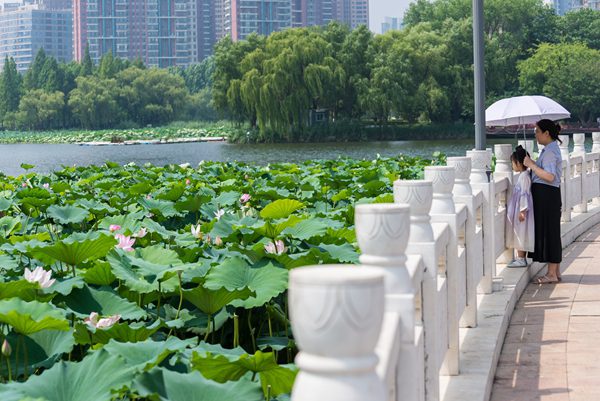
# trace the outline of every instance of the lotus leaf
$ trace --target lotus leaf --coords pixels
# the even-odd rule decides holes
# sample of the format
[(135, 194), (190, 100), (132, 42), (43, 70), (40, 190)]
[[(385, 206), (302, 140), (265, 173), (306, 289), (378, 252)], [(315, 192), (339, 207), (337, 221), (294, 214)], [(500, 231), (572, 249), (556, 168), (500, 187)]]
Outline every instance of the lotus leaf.
[(244, 354), (240, 355), (235, 355), (238, 351), (232, 353), (217, 346), (213, 346), (208, 348), (202, 352), (202, 343), (201, 346), (196, 348), (192, 357), (192, 368), (201, 372), (204, 377), (221, 383), (238, 380), (248, 372), (258, 373), (265, 397), (267, 393), (267, 387), (271, 386), (271, 395), (275, 396), (291, 392), (293, 384), (297, 371), (292, 368), (288, 368), (278, 365), (272, 352), (265, 353), (258, 351), (253, 355)]
[(87, 233), (76, 233), (51, 245), (39, 246), (31, 249), (32, 255), (37, 258), (46, 256), (71, 266), (76, 266), (87, 260), (94, 260), (104, 256), (113, 248), (117, 241), (112, 236), (95, 232), (89, 232)]
[(73, 290), (70, 296), (58, 297), (54, 300), (63, 304), (78, 317), (81, 318), (89, 316), (92, 311), (104, 316), (120, 314), (122, 319), (131, 320), (137, 320), (145, 318), (147, 316), (146, 312), (134, 303), (122, 298), (110, 288), (94, 289), (86, 285), (82, 288)]
[(323, 249), (329, 253), (332, 258), (342, 263), (358, 263), (358, 252), (349, 244), (345, 242), (343, 245), (327, 244), (320, 243), (319, 248)]
[(293, 238), (301, 240), (308, 240), (314, 237), (321, 236), (325, 234), (329, 226), (325, 221), (317, 219), (310, 219), (306, 220), (303, 220), (291, 227), (286, 228), (282, 232), (283, 235), (287, 235)]
[[(75, 343), (73, 336), (73, 331), (44, 330), (23, 337), (28, 357), (28, 372), (30, 373), (39, 367), (49, 368), (60, 359), (62, 355), (71, 352)], [(17, 367), (17, 354), (14, 352), (10, 355), (11, 371), (22, 375), (24, 371), (22, 355), (18, 355), (21, 360)], [(15, 352), (18, 339), (18, 335), (14, 333), (10, 333), (7, 337), (7, 341), (11, 344)], [(6, 363), (3, 361), (0, 365), (0, 376), (7, 377), (8, 373)]]
[(161, 368), (156, 368), (151, 371), (143, 374), (135, 380), (133, 387), (139, 395), (146, 397), (155, 394), (159, 396), (161, 401), (220, 401), (229, 400), (262, 401), (264, 400), (263, 396), (257, 383), (252, 382), (247, 379), (240, 380), (232, 383), (217, 383), (206, 379), (198, 372), (192, 372), (188, 374), (174, 372)]
[(5, 216), (0, 219), (0, 235), (2, 238), (6, 238), (21, 225), (20, 219), (10, 216)]
[(286, 218), (294, 212), (304, 207), (305, 205), (297, 200), (289, 199), (280, 199), (273, 202), (268, 205), (260, 212), (260, 216), (266, 219), (268, 218), (273, 219)]
[(72, 223), (76, 224), (85, 221), (89, 214), (87, 210), (72, 205), (62, 206), (53, 205), (48, 208), (46, 212), (48, 216), (62, 224), (68, 224)]
[(79, 363), (71, 362), (60, 362), (38, 376), (33, 376), (26, 382), (22, 383), (12, 382), (8, 384), (0, 385), (0, 393), (3, 401), (19, 401), (26, 397), (39, 398), (49, 401), (111, 400), (111, 390), (117, 390), (130, 383), (134, 377), (134, 369), (128, 365), (123, 358), (112, 355), (103, 350), (99, 350), (86, 357)]
[(75, 339), (78, 344), (106, 344), (112, 339), (121, 342), (126, 342), (133, 343), (146, 340), (160, 329), (163, 325), (162, 321), (157, 321), (148, 327), (142, 323), (118, 323), (107, 329), (103, 329), (89, 330), (88, 326), (82, 323), (76, 323), (74, 335)]
[(13, 200), (8, 198), (0, 197), (0, 211), (7, 211), (13, 204)]
[(0, 282), (0, 299), (5, 299), (17, 297), (27, 301), (35, 300), (35, 296), (39, 287), (39, 283), (32, 283), (26, 280), (22, 279), (16, 281)]
[(247, 287), (244, 287), (232, 290), (228, 290), (224, 288), (220, 288), (215, 290), (211, 290), (200, 285), (195, 288), (190, 290), (183, 290), (184, 298), (190, 302), (206, 314), (213, 315), (221, 310), (225, 306), (236, 300), (245, 300), (255, 293)]
[(86, 270), (82, 275), (82, 276), (86, 283), (98, 285), (103, 286), (107, 286), (111, 284), (116, 280), (116, 276), (112, 272), (110, 264), (106, 262), (102, 261), (96, 261), (95, 265), (91, 268)]
[(120, 356), (126, 361), (129, 366), (142, 368), (146, 371), (160, 364), (166, 358), (170, 355), (176, 352), (181, 352), (187, 348), (197, 346), (197, 339), (194, 338), (183, 340), (176, 337), (169, 337), (164, 341), (154, 341), (150, 339), (134, 343), (123, 343), (111, 340), (102, 348), (110, 354)]
[(42, 291), (48, 294), (51, 293), (58, 293), (64, 296), (70, 295), (74, 288), (82, 288), (84, 285), (84, 280), (80, 277), (73, 277), (66, 279), (62, 280), (58, 280), (51, 286)]
[(174, 202), (162, 200), (150, 199), (143, 198), (138, 201), (140, 205), (149, 211), (155, 214), (158, 214), (166, 218), (179, 215), (179, 213), (174, 206)]
[(230, 258), (218, 266), (211, 269), (206, 277), (205, 288), (213, 290), (224, 288), (230, 291), (237, 289), (246, 287), (255, 292), (256, 295), (246, 299), (237, 299), (232, 301), (231, 304), (236, 307), (243, 307), (248, 309), (261, 306), (287, 289), (288, 275), (287, 270), (275, 266), (271, 263), (259, 268), (253, 268), (249, 266), (247, 262), (240, 258)]
[(58, 309), (47, 303), (43, 303), (35, 301), (27, 302), (17, 298), (0, 300), (0, 321), (9, 325), (18, 333), (28, 335), (43, 330), (68, 330), (69, 326), (68, 322), (65, 318), (65, 314), (64, 310)]

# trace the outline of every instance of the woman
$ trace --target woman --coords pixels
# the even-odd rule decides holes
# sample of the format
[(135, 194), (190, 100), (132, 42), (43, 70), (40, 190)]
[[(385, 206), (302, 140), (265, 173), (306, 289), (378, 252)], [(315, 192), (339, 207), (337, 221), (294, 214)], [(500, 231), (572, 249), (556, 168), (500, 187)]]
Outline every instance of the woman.
[(560, 264), (562, 260), (562, 250), (560, 225), (561, 215), (561, 200), (560, 183), (562, 171), (562, 159), (558, 143), (562, 143), (558, 137), (561, 126), (546, 118), (536, 123), (535, 136), (538, 143), (545, 146), (536, 163), (527, 155), (524, 160), (524, 165), (532, 170), (532, 191), (535, 229), (534, 253), (529, 255), (534, 261), (547, 263), (547, 273), (543, 276), (537, 277), (534, 282), (540, 284), (547, 284), (556, 283), (561, 280), (560, 269)]

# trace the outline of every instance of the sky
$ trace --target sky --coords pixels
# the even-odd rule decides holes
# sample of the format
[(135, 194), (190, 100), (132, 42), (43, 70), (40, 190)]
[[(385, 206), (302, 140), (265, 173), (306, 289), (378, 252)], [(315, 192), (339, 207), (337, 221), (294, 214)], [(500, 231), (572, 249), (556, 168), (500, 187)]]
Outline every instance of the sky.
[(381, 33), (381, 24), (386, 16), (402, 18), (406, 9), (407, 9), (412, 0), (370, 0), (370, 11), (369, 9), (370, 16), (370, 20), (369, 24), (372, 31), (376, 33)]

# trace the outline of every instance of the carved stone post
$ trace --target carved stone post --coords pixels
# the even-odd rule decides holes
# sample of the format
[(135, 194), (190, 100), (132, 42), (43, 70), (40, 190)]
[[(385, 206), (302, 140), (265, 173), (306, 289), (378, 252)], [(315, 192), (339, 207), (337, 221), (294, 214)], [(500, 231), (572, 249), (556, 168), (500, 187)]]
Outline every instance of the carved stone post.
[(455, 180), (455, 168), (450, 166), (428, 166), (424, 168), (426, 180), (432, 181), (433, 189), (433, 199), (430, 214), (433, 222), (448, 223), (450, 230), (446, 266), (446, 277), (448, 285), (448, 350), (439, 374), (446, 375), (459, 375), (459, 319), (462, 312), (458, 306), (467, 302), (460, 300), (466, 296), (462, 290), (459, 294), (459, 283), (466, 283), (466, 270), (460, 268), (458, 261), (458, 226), (456, 210), (452, 193)]
[(559, 145), (561, 153), (563, 165), (563, 171), (561, 175), (561, 193), (562, 209), (561, 222), (571, 222), (571, 209), (573, 205), (570, 200), (571, 184), (571, 170), (569, 150), (568, 151), (569, 143), (569, 135), (559, 135), (559, 139), (563, 142)]
[[(447, 331), (447, 324), (439, 325), (441, 317), (437, 306), (438, 288), (437, 282), (438, 268), (438, 258), (442, 250), (437, 249), (429, 213), (431, 208), (433, 196), (433, 187), (431, 181), (423, 180), (396, 180), (394, 184), (394, 200), (397, 204), (410, 204), (410, 234), (406, 254), (422, 256), (426, 270), (423, 275), (423, 279), (421, 291), (422, 295), (422, 314), (424, 330), (425, 380), (425, 396), (427, 401), (439, 401), (439, 370), (441, 361), (438, 355), (441, 351), (441, 343), (448, 344), (442, 340)], [(445, 328), (443, 333), (436, 329), (441, 326)]]
[(472, 166), (471, 158), (467, 157), (447, 157), (447, 164), (455, 169), (456, 175), (453, 193), (454, 201), (458, 204), (465, 204), (468, 212), (464, 239), (466, 250), (466, 278), (467, 282), (466, 289), (466, 307), (460, 321), (460, 327), (477, 327), (477, 287), (482, 275), (480, 271), (481, 261), (483, 258), (482, 235), (478, 229), (477, 218), (478, 199), (482, 199), (480, 194), (479, 197), (474, 196), (470, 181)]
[[(515, 181), (518, 179), (519, 175), (515, 175), (512, 166), (511, 156), (513, 151), (511, 144), (495, 144), (496, 166), (494, 174), (496, 179), (506, 178), (508, 181), (508, 188), (506, 196), (507, 204), (510, 199)], [(504, 242), (506, 249), (500, 257), (501, 261), (507, 263), (513, 259), (514, 255), (514, 250), (511, 246), (513, 233), (510, 224), (505, 224), (504, 237), (505, 241)], [(526, 141), (528, 145), (533, 149), (533, 141)], [(531, 156), (533, 152), (524, 146)], [(500, 233), (495, 234), (500, 235)]]
[(594, 132), (592, 133), (592, 137), (593, 143), (592, 152), (600, 152), (600, 132)]
[(579, 169), (577, 164), (571, 165), (571, 169), (575, 169), (576, 173), (581, 176), (580, 190), (581, 196), (581, 203), (574, 205), (574, 211), (580, 213), (586, 213), (588, 209), (587, 198), (587, 163), (585, 147), (585, 133), (573, 133), (574, 148), (571, 154), (573, 156), (581, 156), (582, 160), (580, 168)]
[(374, 351), (381, 330), (384, 312), (384, 279), (382, 274), (371, 270), (350, 266), (333, 265), (304, 267), (292, 270), (290, 274), (289, 296), (290, 302), (290, 315), (294, 335), (300, 351), (296, 358), (296, 363), (300, 370), (296, 379), (292, 393), (292, 401), (312, 401), (319, 400), (342, 401), (386, 400), (384, 386), (375, 371), (378, 361)]
[[(415, 296), (416, 290), (407, 269), (406, 263), (407, 259), (405, 252), (408, 242), (410, 230), (410, 208), (408, 204), (364, 204), (356, 206), (355, 215), (355, 223), (357, 239), (361, 252), (360, 261), (362, 265), (383, 273), (385, 277), (386, 299), (386, 313), (393, 313), (399, 317), (402, 328), (398, 370), (387, 368), (384, 373), (392, 377), (384, 377), (384, 381), (393, 383), (387, 387), (395, 390), (395, 399), (419, 399), (419, 395), (424, 393), (424, 363), (422, 359), (423, 351), (418, 349), (415, 343), (415, 311), (416, 307)], [(380, 343), (377, 348), (390, 350), (390, 347)]]
[(472, 150), (474, 151), (467, 151), (467, 156), (472, 159), (471, 187), (475, 190), (482, 190), (484, 201), (482, 221), (483, 225), (483, 277), (479, 285), (478, 291), (487, 294), (493, 293), (493, 279), (496, 274), (495, 241), (495, 190), (494, 179), (491, 173), (492, 153), (487, 151)]
[[(520, 145), (531, 155), (533, 155), (534, 151), (534, 145), (535, 141), (533, 140), (518, 140), (518, 145)], [(495, 147), (497, 146), (499, 145), (495, 145)]]

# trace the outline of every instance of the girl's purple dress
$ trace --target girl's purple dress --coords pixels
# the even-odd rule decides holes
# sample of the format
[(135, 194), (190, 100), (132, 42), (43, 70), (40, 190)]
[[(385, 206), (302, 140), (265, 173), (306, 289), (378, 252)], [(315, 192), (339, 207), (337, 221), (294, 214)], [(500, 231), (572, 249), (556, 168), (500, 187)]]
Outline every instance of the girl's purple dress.
[[(509, 233), (507, 240), (507, 246), (518, 250), (530, 252), (534, 252), (534, 220), (533, 201), (531, 193), (531, 178), (528, 170), (521, 173), (513, 189), (512, 196), (507, 206), (507, 218), (513, 230), (507, 230)], [(527, 210), (525, 221), (519, 221), (519, 213), (524, 210)]]

